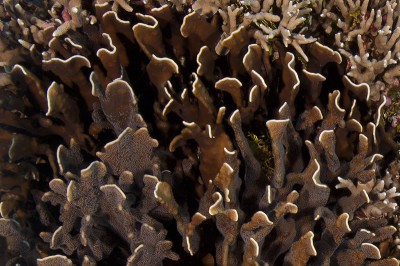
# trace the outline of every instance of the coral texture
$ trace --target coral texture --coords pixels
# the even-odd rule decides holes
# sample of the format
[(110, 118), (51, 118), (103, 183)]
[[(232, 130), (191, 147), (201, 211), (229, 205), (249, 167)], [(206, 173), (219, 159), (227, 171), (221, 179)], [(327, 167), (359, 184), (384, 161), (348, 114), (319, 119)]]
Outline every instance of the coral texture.
[(400, 265), (400, 156), (399, 151), (400, 91), (400, 2), (395, 0), (326, 0), (150, 0), (140, 1), (118, 0), (0, 0), (0, 254), (0, 264), (5, 265), (287, 265)]

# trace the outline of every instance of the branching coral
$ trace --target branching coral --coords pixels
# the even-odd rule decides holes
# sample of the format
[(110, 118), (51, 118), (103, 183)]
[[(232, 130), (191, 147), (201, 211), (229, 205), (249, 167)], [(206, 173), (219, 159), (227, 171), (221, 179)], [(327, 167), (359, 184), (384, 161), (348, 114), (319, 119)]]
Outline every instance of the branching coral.
[(399, 219), (399, 146), (393, 124), (397, 106), (399, 39), (399, 6), (397, 1), (321, 1), (255, 0), (233, 1), (205, 0), (190, 1), (62, 0), (35, 1), (21, 0), (3, 0), (0, 6), (0, 153), (0, 247), (0, 261), (19, 265), (168, 265), (173, 264), (242, 265), (399, 265), (400, 248)]
[[(370, 86), (373, 94), (377, 95), (381, 91), (386, 91), (395, 86), (398, 66), (399, 45), (398, 40), (400, 33), (398, 29), (399, 21), (397, 18), (399, 11), (399, 7), (397, 1), (375, 1), (370, 3), (369, 1), (348, 2), (338, 1), (330, 1), (324, 5), (317, 1), (313, 8), (321, 11), (321, 17), (322, 25), (326, 32), (331, 34), (335, 34), (335, 44), (339, 50), (348, 60), (348, 75), (358, 82), (365, 82)], [(351, 50), (356, 44), (359, 50), (355, 52)], [(382, 78), (386, 85), (382, 85)], [(374, 98), (375, 102), (380, 98)]]

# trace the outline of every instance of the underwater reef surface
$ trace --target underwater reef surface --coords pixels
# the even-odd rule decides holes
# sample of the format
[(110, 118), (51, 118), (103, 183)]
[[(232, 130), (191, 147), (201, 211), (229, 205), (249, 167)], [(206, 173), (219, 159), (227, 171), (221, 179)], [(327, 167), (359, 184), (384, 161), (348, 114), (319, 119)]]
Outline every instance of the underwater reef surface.
[(131, 265), (348, 265), (391, 266), (399, 265), (400, 253), (400, 144), (400, 1), (366, 0), (94, 0), (0, 0), (0, 265)]

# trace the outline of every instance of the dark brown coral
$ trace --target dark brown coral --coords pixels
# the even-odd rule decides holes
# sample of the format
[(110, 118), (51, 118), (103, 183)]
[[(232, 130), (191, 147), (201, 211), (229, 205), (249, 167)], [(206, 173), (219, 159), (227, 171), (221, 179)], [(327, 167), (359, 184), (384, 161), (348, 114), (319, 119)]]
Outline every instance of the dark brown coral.
[[(398, 67), (393, 65), (399, 31), (388, 32), (400, 13), (394, 1), (344, 3), (340, 1), (202, 1), (50, 0), (46, 1), (4, 0), (0, 6), (0, 58), (2, 69), (0, 76), (0, 215), (0, 246), (5, 247), (0, 254), (0, 260), (10, 264), (45, 265), (91, 265), (102, 264), (129, 265), (198, 264), (215, 265), (399, 265), (399, 161), (394, 159), (399, 148), (393, 130), (386, 124), (383, 109), (389, 100), (377, 91), (376, 79), (382, 78), (388, 88), (398, 75)], [(361, 21), (360, 28), (383, 27), (374, 36), (377, 50), (367, 56), (370, 45), (361, 37), (356, 18)], [(336, 24), (339, 31), (333, 39), (321, 31), (330, 32)], [(265, 161), (271, 162), (272, 174), (265, 169)], [(253, 140), (264, 148), (260, 151), (254, 150)], [(357, 45), (359, 56), (348, 52)], [(309, 23), (313, 18), (321, 22), (319, 26)], [(387, 50), (394, 50), (386, 56), (381, 55)], [(340, 46), (340, 53), (334, 50), (334, 45)], [(369, 62), (369, 55), (379, 60)], [(249, 141), (248, 136), (261, 136)]]

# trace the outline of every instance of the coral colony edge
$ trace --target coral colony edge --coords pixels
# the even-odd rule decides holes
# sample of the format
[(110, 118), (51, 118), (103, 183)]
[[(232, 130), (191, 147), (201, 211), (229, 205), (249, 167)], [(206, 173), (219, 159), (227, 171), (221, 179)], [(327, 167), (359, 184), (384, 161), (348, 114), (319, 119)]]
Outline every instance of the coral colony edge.
[(94, 0), (0, 0), (0, 265), (35, 265), (44, 266), (85, 265), (224, 265), (284, 265), (397, 266), (400, 258), (400, 20), (400, 0)]

